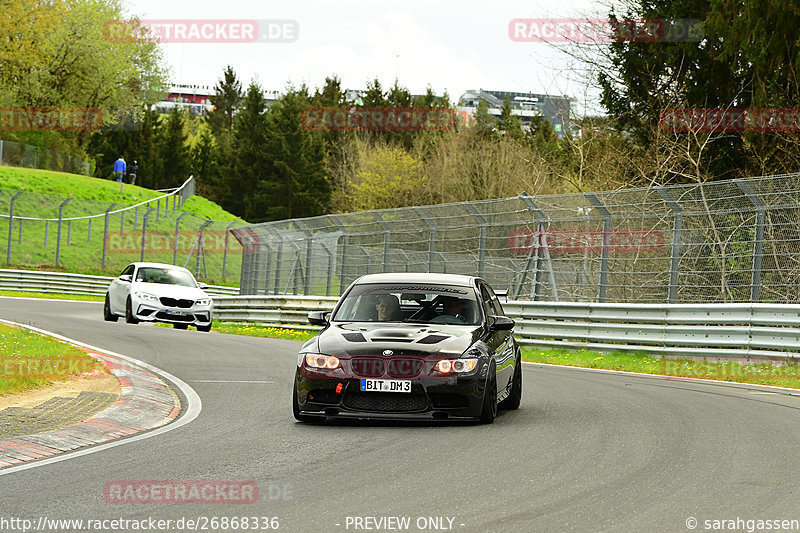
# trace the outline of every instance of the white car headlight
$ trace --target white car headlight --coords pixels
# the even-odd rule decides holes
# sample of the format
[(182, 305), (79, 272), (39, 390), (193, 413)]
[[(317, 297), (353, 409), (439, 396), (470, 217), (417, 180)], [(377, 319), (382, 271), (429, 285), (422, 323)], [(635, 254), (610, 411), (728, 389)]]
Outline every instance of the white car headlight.
[(196, 301), (196, 304), (202, 306), (206, 306), (211, 305), (212, 301), (212, 299), (210, 298), (206, 298), (204, 299), (200, 299)]
[(149, 293), (138, 291), (133, 294), (138, 297), (140, 300), (145, 301), (159, 302), (159, 300), (156, 296)]

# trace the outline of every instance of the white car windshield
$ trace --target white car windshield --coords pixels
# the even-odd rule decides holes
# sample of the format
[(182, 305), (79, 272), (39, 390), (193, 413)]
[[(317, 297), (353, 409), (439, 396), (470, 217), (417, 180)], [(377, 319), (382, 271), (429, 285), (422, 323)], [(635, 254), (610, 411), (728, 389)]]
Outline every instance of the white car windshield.
[(165, 284), (192, 287), (197, 287), (197, 283), (191, 274), (185, 271), (174, 269), (154, 267), (140, 267), (137, 272), (135, 281), (139, 282)]
[(354, 287), (344, 299), (333, 317), (334, 321), (379, 322), (405, 322), (433, 324), (474, 325), (480, 323), (480, 316), (474, 290), (468, 287), (431, 284), (421, 284), (396, 283), (392, 284), (365, 284)]

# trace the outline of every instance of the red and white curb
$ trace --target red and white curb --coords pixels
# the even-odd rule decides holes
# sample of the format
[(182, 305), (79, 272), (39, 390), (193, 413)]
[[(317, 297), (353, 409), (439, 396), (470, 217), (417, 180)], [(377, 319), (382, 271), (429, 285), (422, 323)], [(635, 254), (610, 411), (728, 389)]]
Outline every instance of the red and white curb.
[[(154, 436), (187, 424), (198, 416), (202, 408), (201, 400), (195, 391), (180, 379), (156, 367), (130, 357), (91, 346), (57, 334), (22, 324), (0, 319), (0, 322), (40, 333), (74, 345), (99, 361), (118, 378), (121, 386), (121, 395), (118, 401), (89, 420), (60, 429), (0, 441), (0, 476), (9, 473), (92, 453), (115, 446)], [(186, 399), (186, 405), (182, 408), (177, 397), (169, 391), (165, 381), (181, 391)], [(176, 421), (176, 417), (183, 409), (184, 415)]]

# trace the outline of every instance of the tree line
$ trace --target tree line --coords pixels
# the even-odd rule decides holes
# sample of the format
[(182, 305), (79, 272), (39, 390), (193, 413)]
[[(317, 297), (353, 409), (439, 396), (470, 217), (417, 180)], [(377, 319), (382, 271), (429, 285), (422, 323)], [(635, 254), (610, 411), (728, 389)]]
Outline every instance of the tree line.
[[(329, 76), (320, 88), (288, 86), (278, 100), (269, 103), (255, 81), (245, 88), (232, 68), (225, 69), (215, 87), (212, 111), (202, 118), (176, 110), (161, 116), (151, 109), (165, 91), (165, 71), (158, 46), (153, 43), (114, 43), (113, 47), (102, 40), (102, 21), (119, 15), (119, 5), (109, 0), (16, 0), (0, 12), (0, 35), (14, 36), (0, 41), (0, 105), (96, 106), (114, 113), (126, 112), (135, 119), (136, 128), (119, 127), (89, 135), (84, 132), (0, 132), (5, 137), (93, 158), (97, 176), (108, 178), (113, 160), (119, 155), (139, 159), (139, 183), (156, 188), (172, 186), (194, 173), (202, 193), (228, 210), (252, 222), (361, 210), (514, 196), (520, 193), (545, 194), (724, 179), (797, 171), (800, 158), (799, 127), (736, 131), (703, 127), (676, 130), (664, 127), (664, 112), (673, 109), (796, 109), (800, 100), (800, 7), (780, 0), (663, 0), (626, 0), (609, 9), (609, 17), (623, 24), (642, 20), (699, 21), (697, 38), (662, 42), (617, 41), (603, 44), (572, 44), (565, 47), (591, 74), (589, 82), (600, 90), (603, 115), (595, 117), (570, 116), (573, 125), (557, 136), (546, 117), (537, 117), (524, 129), (506, 101), (498, 121), (482, 104), (469, 124), (456, 123), (453, 129), (421, 131), (313, 131), (303, 126), (303, 113), (312, 108), (410, 108), (455, 110), (448, 94), (437, 96), (430, 87), (424, 95), (414, 96), (398, 82), (384, 88), (377, 79), (369, 82), (359, 102), (348, 102), (338, 76)], [(23, 25), (31, 16), (37, 24)]]

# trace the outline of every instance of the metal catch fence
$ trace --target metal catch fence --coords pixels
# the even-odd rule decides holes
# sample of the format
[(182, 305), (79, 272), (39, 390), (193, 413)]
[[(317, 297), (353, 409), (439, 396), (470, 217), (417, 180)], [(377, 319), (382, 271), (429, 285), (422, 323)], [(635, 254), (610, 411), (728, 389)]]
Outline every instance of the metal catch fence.
[[(119, 272), (132, 261), (148, 261), (178, 264), (192, 270), (199, 279), (211, 281), (229, 280), (239, 274), (241, 261), (241, 247), (236, 239), (230, 236), (229, 230), (243, 223), (236, 221), (214, 221), (179, 210), (184, 202), (195, 193), (195, 180), (190, 177), (184, 184), (153, 199), (131, 205), (101, 202), (0, 189), (0, 206), (6, 206), (7, 214), (0, 214), (0, 253), (6, 265), (52, 265), (69, 269), (88, 269), (104, 272)], [(50, 214), (49, 218), (41, 217), (42, 212)]]
[(89, 175), (91, 167), (89, 162), (73, 156), (12, 141), (0, 140), (0, 165), (60, 171), (78, 174)]
[(588, 302), (690, 303), (695, 302), (751, 302), (794, 303), (800, 301), (800, 173), (726, 181), (591, 193), (518, 197), (483, 201), (371, 211), (256, 224), (232, 230), (243, 246), (241, 294), (271, 294), (338, 295), (359, 275), (381, 272), (441, 272), (483, 276), (497, 289), (507, 289), (513, 299)]

